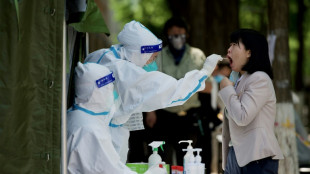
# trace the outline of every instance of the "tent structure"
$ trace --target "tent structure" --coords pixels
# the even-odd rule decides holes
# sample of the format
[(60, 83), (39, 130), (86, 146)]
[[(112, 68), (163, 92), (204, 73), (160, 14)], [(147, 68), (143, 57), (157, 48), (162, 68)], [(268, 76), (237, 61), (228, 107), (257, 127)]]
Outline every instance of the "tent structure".
[[(77, 51), (82, 47), (76, 46), (72, 51), (68, 45), (80, 45), (75, 42), (81, 43), (83, 40), (76, 39), (77, 33), (83, 32), (102, 32), (109, 33), (102, 18), (98, 17), (99, 11), (93, 0), (88, 0), (85, 11), (81, 13), (80, 18), (73, 22), (70, 38), (69, 36), (70, 32), (67, 28), (68, 22), (65, 17), (66, 5), (64, 0), (50, 0), (44, 1), (26, 0), (6, 0), (0, 2), (0, 106), (0, 173), (66, 173), (66, 122), (67, 96), (71, 90), (65, 86), (70, 86), (70, 80), (72, 76), (70, 69), (76, 64), (69, 62), (75, 62), (80, 58), (79, 54), (70, 54)], [(93, 22), (98, 22), (98, 20), (102, 20), (91, 28), (84, 27)], [(85, 5), (86, 0), (82, 1), (75, 1)], [(72, 33), (76, 33), (73, 37)]]

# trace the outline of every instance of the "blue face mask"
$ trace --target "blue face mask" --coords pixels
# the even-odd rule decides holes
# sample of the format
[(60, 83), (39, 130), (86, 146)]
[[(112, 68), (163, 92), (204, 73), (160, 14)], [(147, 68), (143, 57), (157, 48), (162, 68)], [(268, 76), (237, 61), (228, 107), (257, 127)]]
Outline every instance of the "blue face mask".
[(235, 83), (236, 83), (239, 78), (239, 72), (232, 71), (230, 75), (229, 80)]
[(155, 71), (158, 69), (157, 65), (155, 61), (151, 62), (151, 63), (146, 65), (142, 67), (144, 70), (148, 72)]
[(214, 78), (217, 83), (220, 83), (223, 78), (225, 77), (221, 75), (216, 75)]

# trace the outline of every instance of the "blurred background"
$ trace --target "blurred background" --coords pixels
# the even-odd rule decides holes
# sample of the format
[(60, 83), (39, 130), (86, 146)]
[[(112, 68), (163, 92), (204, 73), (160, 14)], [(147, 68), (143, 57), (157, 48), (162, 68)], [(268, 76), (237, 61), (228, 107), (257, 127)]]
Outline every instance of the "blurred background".
[[(189, 44), (195, 47), (202, 49), (206, 55), (214, 53), (225, 55), (229, 45), (229, 34), (237, 28), (249, 28), (257, 30), (267, 36), (273, 32), (268, 26), (268, 0), (262, 0), (253, 1), (243, 0), (219, 0), (215, 1), (201, 0), (190, 1), (186, 0), (98, 0), (100, 8), (111, 35), (109, 37), (104, 34), (90, 34), (90, 52), (101, 48), (108, 47), (112, 44), (117, 44), (117, 35), (125, 24), (131, 20), (135, 20), (139, 21), (165, 42), (163, 35), (163, 26), (167, 19), (174, 15), (183, 17), (189, 26)], [(289, 54), (289, 69), (283, 69), (287, 72), (278, 72), (281, 73), (288, 73), (290, 77), (291, 89), (295, 92), (298, 99), (296, 103), (296, 110), (301, 116), (302, 121), (309, 133), (310, 118), (309, 120), (310, 96), (310, 57), (310, 1), (306, 0), (288, 0), (288, 14), (284, 14), (288, 21), (288, 38), (289, 50), (287, 50)], [(284, 1), (275, 1), (280, 11), (281, 11), (281, 4)]]
[[(165, 22), (173, 16), (183, 17), (189, 26), (189, 36), (187, 41), (191, 46), (199, 48), (207, 55), (214, 53), (226, 55), (229, 44), (229, 34), (239, 28), (249, 28), (257, 30), (270, 39), (269, 45), (274, 77), (273, 81), (277, 97), (277, 112), (275, 126), (275, 132), (285, 158), (279, 162), (279, 173), (310, 173), (310, 71), (310, 0), (304, 0), (146, 0), (52, 0), (46, 1), (26, 0), (0, 1), (0, 135), (0, 164), (0, 173), (59, 173), (60, 168), (64, 174), (66, 169), (65, 153), (66, 115), (67, 109), (73, 104), (73, 74), (76, 63), (83, 60), (89, 53), (118, 43), (117, 35), (126, 23), (135, 20), (140, 22), (166, 43), (163, 32)], [(213, 147), (219, 147), (214, 154), (218, 157), (213, 171), (220, 173), (221, 153), (221, 145), (219, 139), (214, 138), (217, 144)], [(221, 134), (221, 130), (215, 130), (216, 135)]]

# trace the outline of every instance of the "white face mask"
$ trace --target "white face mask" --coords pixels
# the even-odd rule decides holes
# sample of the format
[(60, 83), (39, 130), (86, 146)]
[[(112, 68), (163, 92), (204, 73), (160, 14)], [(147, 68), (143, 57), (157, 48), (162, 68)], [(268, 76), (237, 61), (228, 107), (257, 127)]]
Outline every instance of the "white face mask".
[(168, 36), (169, 40), (169, 41), (173, 47), (177, 50), (181, 50), (185, 44), (186, 36), (185, 34), (180, 34), (182, 35), (172, 35)]

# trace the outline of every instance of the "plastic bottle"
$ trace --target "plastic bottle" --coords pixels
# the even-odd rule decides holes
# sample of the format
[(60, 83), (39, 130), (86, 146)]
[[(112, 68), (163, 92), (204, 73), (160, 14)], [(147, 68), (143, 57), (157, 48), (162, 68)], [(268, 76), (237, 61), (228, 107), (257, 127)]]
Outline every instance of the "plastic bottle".
[(177, 174), (183, 174), (183, 166), (177, 166)]
[(200, 148), (194, 148), (196, 149), (192, 149), (197, 152), (197, 156), (196, 154), (195, 159), (194, 167), (197, 169), (195, 169), (197, 174), (204, 174), (205, 172), (205, 164), (200, 162), (202, 161), (202, 159), (200, 155), (200, 152), (203, 150)]
[(195, 165), (195, 158), (193, 152), (196, 150), (192, 149), (182, 149), (183, 151), (187, 151), (186, 155), (184, 157), (184, 174), (197, 174), (196, 169), (194, 165)]
[(158, 147), (161, 147), (162, 149), (163, 151), (163, 149), (162, 145), (166, 143), (163, 141), (153, 141), (153, 142), (148, 145), (151, 146), (153, 151), (153, 154), (149, 156), (151, 157), (148, 158), (148, 166), (150, 169), (153, 165), (157, 164), (157, 165), (161, 163), (162, 161), (161, 157), (160, 156), (159, 154), (158, 156)]
[(193, 149), (193, 146), (192, 148), (191, 143), (194, 141), (190, 140), (182, 140), (178, 142), (180, 143), (178, 144), (183, 143), (189, 143), (187, 147), (187, 149)]
[[(189, 143), (187, 147), (187, 149), (193, 149), (193, 146), (192, 148), (191, 143), (194, 141), (190, 140), (183, 140), (178, 142), (180, 143), (178, 144), (183, 143)], [(187, 151), (187, 152), (184, 157), (184, 160), (187, 159), (190, 157), (188, 156), (194, 156), (193, 153), (193, 151)], [(184, 163), (184, 162), (183, 160), (183, 165)]]
[(197, 155), (195, 157), (195, 163), (201, 163), (202, 159), (200, 155), (200, 152), (203, 150), (200, 148), (196, 148), (193, 150), (197, 152)]
[(191, 145), (191, 143), (194, 141), (190, 140), (183, 140), (178, 142), (180, 143), (178, 144), (183, 143), (189, 143), (187, 147), (187, 149), (183, 149), (184, 152), (186, 150), (187, 151), (184, 157), (183, 162), (184, 170), (184, 174), (186, 173), (186, 165), (188, 162), (193, 160), (194, 159), (194, 155), (192, 150), (193, 148)]
[(177, 166), (173, 166), (175, 165), (171, 166), (171, 174), (177, 174)]

